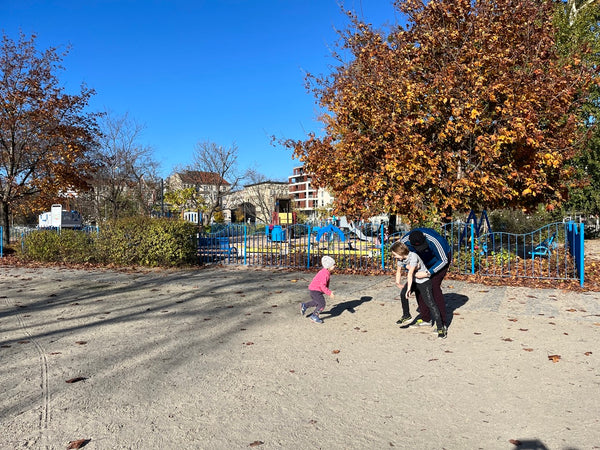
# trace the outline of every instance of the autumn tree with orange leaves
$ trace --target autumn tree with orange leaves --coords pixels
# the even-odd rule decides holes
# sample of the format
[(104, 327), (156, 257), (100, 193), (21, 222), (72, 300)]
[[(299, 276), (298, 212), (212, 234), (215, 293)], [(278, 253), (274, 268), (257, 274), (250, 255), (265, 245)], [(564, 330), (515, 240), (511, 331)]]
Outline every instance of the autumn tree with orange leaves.
[(86, 175), (92, 167), (86, 154), (95, 145), (96, 127), (95, 116), (82, 113), (94, 91), (82, 85), (80, 94), (70, 95), (65, 93), (56, 76), (65, 53), (59, 53), (55, 47), (41, 52), (35, 48), (36, 35), (29, 37), (21, 34), (16, 42), (3, 34), (0, 44), (0, 224), (3, 228), (3, 243), (8, 244), (11, 213), (19, 208), (35, 210), (37, 205), (47, 208), (58, 199), (59, 194), (86, 187)]
[(308, 82), (324, 112), (320, 118), (326, 128), (323, 136), (312, 134), (305, 140), (285, 142), (311, 173), (315, 185), (328, 187), (336, 196), (336, 212), (365, 218), (380, 213), (398, 214), (416, 223), (432, 213), (448, 219), (454, 211), (500, 207), (532, 208), (542, 203), (551, 208), (563, 201), (572, 169), (566, 164), (584, 143), (586, 137), (577, 110), (585, 99), (592, 80), (592, 72), (575, 53), (566, 60), (559, 55), (555, 45), (552, 2), (537, 0), (429, 0), (403, 0), (394, 5), (407, 19), (407, 26), (395, 25), (385, 34), (348, 13), (351, 25), (340, 34), (339, 52), (335, 55), (339, 64), (330, 75), (319, 77), (309, 75)]

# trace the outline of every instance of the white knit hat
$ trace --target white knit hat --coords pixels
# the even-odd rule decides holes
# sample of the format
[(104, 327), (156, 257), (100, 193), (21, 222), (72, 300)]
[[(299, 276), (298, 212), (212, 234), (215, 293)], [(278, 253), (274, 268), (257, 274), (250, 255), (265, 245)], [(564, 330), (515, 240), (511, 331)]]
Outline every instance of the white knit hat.
[(328, 269), (332, 268), (335, 264), (335, 260), (332, 257), (328, 256), (323, 256), (321, 260), (321, 263), (324, 268)]

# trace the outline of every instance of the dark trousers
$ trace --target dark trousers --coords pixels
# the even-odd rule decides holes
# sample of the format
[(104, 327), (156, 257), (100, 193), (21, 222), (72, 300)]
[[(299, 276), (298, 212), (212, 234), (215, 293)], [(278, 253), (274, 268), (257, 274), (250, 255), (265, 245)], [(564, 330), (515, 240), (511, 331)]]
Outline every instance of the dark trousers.
[[(436, 325), (437, 329), (441, 329), (445, 324), (433, 296), (432, 285), (431, 279), (430, 279), (422, 283), (413, 282), (411, 290), (416, 293), (417, 299), (421, 298), (422, 303), (426, 305), (426, 309), (429, 314), (429, 319), (425, 319), (423, 314), (424, 310), (420, 303), (419, 308), (422, 320), (427, 321), (433, 320), (434, 324)], [(400, 293), (403, 312), (403, 316), (410, 316), (410, 311), (407, 296), (406, 297), (407, 289), (407, 285), (406, 283)]]
[(311, 298), (311, 301), (305, 303), (306, 308), (315, 307), (313, 313), (318, 314), (324, 310), (326, 303), (323, 292), (317, 291), (309, 290)]
[[(444, 296), (441, 289), (442, 282), (448, 270), (449, 265), (448, 263), (442, 270), (431, 276), (430, 280), (433, 299), (439, 311), (441, 321), (445, 324), (447, 324), (446, 307)], [(431, 321), (432, 317), (431, 313), (424, 301), (421, 295), (418, 293), (416, 294), (422, 321)]]

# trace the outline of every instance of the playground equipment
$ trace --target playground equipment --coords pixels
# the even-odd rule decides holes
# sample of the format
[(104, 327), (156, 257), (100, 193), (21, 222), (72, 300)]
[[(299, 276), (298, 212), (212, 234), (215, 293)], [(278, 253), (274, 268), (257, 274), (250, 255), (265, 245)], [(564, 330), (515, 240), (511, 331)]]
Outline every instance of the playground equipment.
[(557, 243), (555, 242), (556, 238), (556, 232), (555, 232), (543, 241), (532, 250), (527, 253), (532, 257), (532, 258), (536, 256), (540, 256), (542, 257), (547, 256), (551, 256), (553, 250), (558, 247)]
[[(486, 210), (483, 210), (481, 215), (479, 221), (478, 221), (474, 210), (471, 210), (465, 223), (459, 239), (459, 246), (461, 246), (464, 240), (469, 237), (470, 228), (470, 224), (473, 223), (475, 238), (479, 238), (481, 234), (482, 228), (484, 222), (487, 227), (488, 233), (492, 233), (491, 227), (488, 216)], [(483, 250), (487, 251), (487, 248)]]
[(355, 226), (354, 221), (350, 221), (348, 225), (349, 225), (349, 229), (351, 233), (355, 234), (360, 240), (364, 241), (373, 242), (375, 238), (366, 236), (360, 229)]
[(342, 230), (334, 225), (326, 225), (328, 226), (321, 227), (316, 229), (317, 236), (316, 237), (317, 243), (325, 236), (329, 236), (330, 241), (337, 234), (340, 238), (340, 242), (345, 242), (346, 238)]

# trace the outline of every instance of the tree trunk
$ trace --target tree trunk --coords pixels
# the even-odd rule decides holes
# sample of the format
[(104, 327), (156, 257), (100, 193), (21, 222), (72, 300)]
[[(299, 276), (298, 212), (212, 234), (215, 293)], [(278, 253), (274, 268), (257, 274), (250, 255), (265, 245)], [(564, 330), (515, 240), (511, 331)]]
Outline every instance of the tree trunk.
[(390, 236), (396, 232), (397, 217), (396, 214), (390, 214), (389, 218), (388, 231), (388, 232)]
[(7, 201), (0, 201), (0, 225), (2, 228), (2, 237), (3, 246), (6, 246), (10, 244), (10, 228), (9, 230), (10, 223), (9, 219), (10, 213), (10, 207)]

